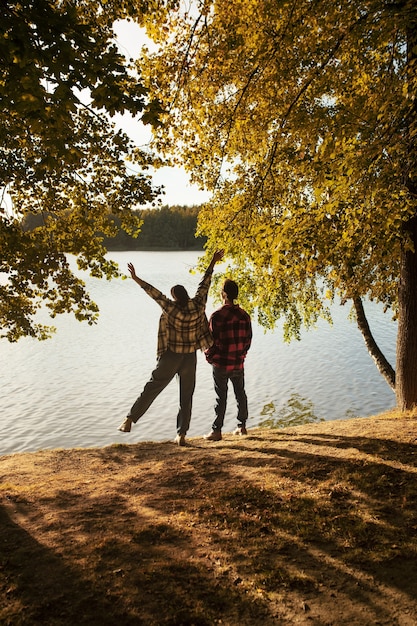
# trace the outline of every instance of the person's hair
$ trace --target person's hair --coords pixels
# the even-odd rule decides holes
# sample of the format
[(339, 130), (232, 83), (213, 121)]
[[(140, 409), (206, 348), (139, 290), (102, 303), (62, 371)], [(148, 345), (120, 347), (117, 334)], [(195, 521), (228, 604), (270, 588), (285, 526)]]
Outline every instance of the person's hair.
[(223, 290), (226, 294), (229, 300), (233, 300), (237, 298), (239, 290), (237, 283), (232, 280), (228, 279), (224, 282), (223, 289)]
[(183, 285), (178, 284), (178, 285), (173, 286), (171, 290), (171, 294), (181, 307), (187, 306), (186, 305), (189, 300), (189, 296), (187, 292), (187, 291)]

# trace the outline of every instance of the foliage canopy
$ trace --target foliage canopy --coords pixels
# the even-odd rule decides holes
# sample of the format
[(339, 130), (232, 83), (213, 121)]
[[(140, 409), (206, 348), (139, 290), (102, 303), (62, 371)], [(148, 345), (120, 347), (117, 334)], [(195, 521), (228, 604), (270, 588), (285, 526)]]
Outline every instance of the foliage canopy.
[(404, 231), (404, 224), (416, 214), (416, 117), (415, 112), (416, 62), (410, 51), (410, 33), (416, 21), (416, 4), (410, 0), (338, 0), (332, 4), (324, 0), (239, 0), (229, 3), (208, 0), (195, 3), (188, 13), (167, 11), (165, 28), (158, 31), (161, 52), (145, 58), (140, 68), (165, 112), (158, 134), (160, 149), (175, 156), (192, 174), (194, 181), (214, 191), (213, 199), (200, 214), (200, 229), (214, 245), (223, 245), (238, 267), (235, 273), (247, 293), (247, 304), (258, 305), (261, 322), (272, 327), (279, 316), (285, 316), (287, 336), (297, 336), (301, 324), (313, 324), (319, 315), (326, 315), (326, 299), (368, 296), (396, 310), (401, 247), (413, 246)]
[[(153, 201), (159, 191), (152, 187), (146, 171), (152, 161), (151, 155), (137, 150), (127, 136), (116, 128), (110, 116), (127, 112), (149, 123), (155, 119), (154, 107), (131, 62), (118, 53), (112, 26), (115, 20), (128, 17), (131, 11), (139, 21), (143, 17), (132, 3), (114, 0), (66, 2), (58, 0), (10, 0), (1, 3), (0, 68), (1, 123), (0, 128), (0, 278), (0, 320), (3, 335), (13, 342), (25, 334), (44, 339), (51, 330), (36, 321), (36, 311), (45, 305), (53, 318), (58, 313), (73, 311), (77, 318), (93, 323), (97, 315), (97, 308), (85, 291), (83, 283), (71, 271), (65, 253), (75, 255), (79, 267), (108, 278), (117, 275), (117, 267), (103, 256), (106, 251), (98, 234), (111, 236), (115, 231), (112, 215), (118, 216), (123, 228), (132, 233), (138, 230), (141, 222), (131, 209)], [(23, 228), (24, 218), (29, 214), (42, 215), (42, 224), (33, 231)]]

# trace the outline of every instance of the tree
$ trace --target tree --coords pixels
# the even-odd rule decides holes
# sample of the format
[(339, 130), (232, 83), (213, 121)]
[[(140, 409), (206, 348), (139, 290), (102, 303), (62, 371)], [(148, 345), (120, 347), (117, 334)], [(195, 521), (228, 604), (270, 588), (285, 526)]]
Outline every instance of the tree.
[[(99, 276), (113, 277), (119, 274), (116, 265), (106, 259), (101, 237), (115, 233), (111, 215), (118, 216), (124, 229), (131, 233), (137, 232), (141, 222), (131, 209), (154, 200), (160, 190), (153, 189), (146, 171), (152, 162), (151, 155), (136, 149), (126, 135), (117, 130), (110, 117), (126, 111), (148, 123), (156, 120), (154, 104), (147, 98), (147, 91), (131, 63), (118, 53), (112, 28), (115, 20), (125, 18), (134, 10), (136, 20), (146, 19), (132, 4), (116, 0), (75, 0), (71, 2), (56, 0), (8, 0), (1, 3), (0, 70), (0, 192), (0, 311), (1, 335), (13, 342), (26, 334), (43, 340), (52, 329), (36, 321), (36, 312), (45, 305), (51, 316), (72, 311), (78, 319), (93, 323), (97, 316), (97, 308), (84, 289), (84, 283), (72, 273), (66, 254), (75, 255), (79, 267)], [(42, 217), (36, 229), (25, 229), (25, 218), (30, 214)]]
[[(246, 306), (258, 307), (259, 320), (269, 328), (283, 315), (285, 337), (297, 337), (301, 326), (314, 324), (320, 315), (329, 318), (328, 303), (338, 297), (352, 301), (368, 347), (389, 384), (396, 389), (398, 407), (404, 410), (417, 405), (417, 298), (416, 107), (417, 9), (414, 0), (266, 0), (236, 0), (232, 3), (207, 0), (195, 3), (189, 13), (168, 10), (163, 28), (148, 29), (161, 46), (158, 53), (144, 58), (140, 66), (164, 112), (157, 136), (159, 149), (186, 165), (195, 181), (213, 191), (213, 198), (200, 213), (200, 232), (209, 237), (209, 246), (223, 245), (236, 266), (234, 273), (247, 294)], [(399, 320), (396, 373), (373, 341), (361, 303), (365, 297), (383, 304)]]

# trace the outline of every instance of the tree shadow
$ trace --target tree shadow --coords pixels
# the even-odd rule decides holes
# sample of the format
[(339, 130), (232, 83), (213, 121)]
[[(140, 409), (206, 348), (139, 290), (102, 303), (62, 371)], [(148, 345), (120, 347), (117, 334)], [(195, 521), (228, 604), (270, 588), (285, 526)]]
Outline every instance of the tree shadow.
[[(406, 443), (392, 448), (382, 443), (380, 460), (369, 438), (352, 438), (370, 457), (340, 456), (340, 447), (353, 448), (350, 439), (307, 436), (315, 446), (310, 452), (302, 435), (298, 451), (287, 446), (294, 438), (272, 435), (271, 439), (252, 437), (216, 444), (216, 454), (203, 454), (198, 445), (185, 449), (153, 443), (108, 448), (84, 454), (91, 464), (84, 481), (74, 480), (74, 486), (46, 493), (29, 503), (17, 495), (0, 509), (0, 591), (6, 599), (1, 613), (13, 624), (97, 624), (210, 626), (220, 622), (231, 625), (290, 624), (296, 622), (320, 625), (332, 623), (331, 607), (337, 602), (341, 624), (397, 623), (394, 611), (417, 610), (417, 572), (415, 532), (417, 525), (417, 486), (412, 466), (392, 465), (399, 455), (412, 459), (412, 451)], [(100, 493), (87, 479), (98, 461), (103, 480)], [(82, 452), (76, 465), (69, 454), (60, 455), (56, 467), (71, 461), (71, 470), (85, 467)], [(37, 523), (37, 539), (27, 531), (33, 518)]]
[(394, 461), (415, 466), (417, 463), (417, 445), (412, 443), (404, 443), (388, 439), (374, 439), (371, 437), (324, 434), (312, 435), (303, 435), (298, 433), (294, 436), (290, 436), (292, 441), (320, 446), (330, 446), (343, 449), (354, 448), (367, 454), (376, 455), (384, 460)]
[[(150, 506), (151, 515), (144, 515), (130, 506), (129, 489), (132, 494), (136, 489), (130, 480), (123, 496), (90, 497), (83, 502), (84, 515), (80, 514), (79, 494), (64, 489), (50, 498), (42, 498), (41, 507), (54, 506), (55, 519), (44, 525), (45, 535), (60, 533), (59, 548), (51, 549), (43, 545), (11, 518), (8, 507), (0, 507), (1, 572), (0, 577), (0, 591), (6, 599), (0, 612), (0, 623), (11, 624), (81, 624), (128, 625), (209, 626), (217, 621), (216, 616), (233, 607), (233, 624), (268, 623), (268, 608), (261, 598), (250, 598), (214, 568), (212, 562), (194, 558), (194, 550), (197, 546), (188, 527), (179, 528), (167, 520), (165, 514)], [(30, 515), (29, 506), (22, 501), (19, 505), (19, 515)]]
[(37, 541), (25, 530), (12, 520), (7, 510), (0, 505), (0, 557), (1, 561), (0, 584), (0, 593), (2, 597), (2, 607), (0, 611), (0, 622), (4, 624), (34, 624), (38, 623), (53, 624), (96, 624), (96, 617), (100, 615), (100, 623), (111, 626), (119, 619), (125, 624), (137, 624), (138, 622), (131, 619), (128, 612), (119, 610), (103, 588), (89, 581), (80, 572), (65, 563), (65, 558)]
[[(336, 447), (355, 447), (372, 455), (371, 460), (333, 456), (329, 450), (324, 454), (295, 451), (275, 443), (273, 447), (252, 449), (243, 457), (233, 457), (233, 463), (242, 467), (241, 475), (245, 477), (245, 468), (268, 469), (270, 484), (285, 478), (302, 487), (289, 492), (287, 482), (280, 495), (279, 486), (269, 489), (258, 482), (255, 486), (243, 480), (241, 486), (223, 491), (224, 504), (228, 517), (242, 518), (242, 512), (252, 512), (247, 521), (252, 533), (285, 533), (291, 540), (291, 553), (301, 569), (306, 570), (306, 553), (318, 549), (321, 555), (325, 553), (333, 558), (336, 554), (341, 562), (360, 567), (362, 572), (377, 577), (378, 583), (394, 586), (412, 599), (417, 600), (417, 572), (415, 531), (417, 527), (417, 483), (414, 468), (416, 448), (413, 444), (401, 444), (387, 440), (376, 440), (373, 447), (372, 439), (353, 437), (338, 437), (334, 439)], [(320, 567), (310, 552), (311, 579)], [(296, 437), (299, 441), (321, 445), (316, 437)], [(326, 434), (322, 445), (329, 446), (329, 439)], [(231, 450), (240, 450), (242, 445), (232, 445)], [(391, 466), (388, 462), (396, 463), (401, 461), (401, 467)], [(403, 467), (407, 458), (414, 465)], [(380, 462), (375, 458), (377, 451), (381, 458)], [(314, 499), (307, 493), (317, 493)], [(259, 557), (254, 555), (255, 563)]]
[[(325, 584), (331, 587), (334, 576), (334, 589), (346, 599), (346, 615), (353, 619), (375, 619), (390, 620), (392, 605), (390, 594), (393, 589), (400, 594), (405, 605), (410, 601), (417, 610), (417, 573), (415, 531), (417, 527), (417, 485), (413, 468), (391, 466), (384, 461), (397, 462), (398, 457), (414, 460), (414, 444), (391, 445), (390, 441), (376, 442), (384, 457), (379, 463), (372, 442), (362, 438), (336, 438), (336, 443), (349, 448), (355, 442), (372, 455), (372, 460), (342, 458), (331, 454), (331, 450), (323, 454), (295, 451), (275, 442), (273, 447), (253, 447), (253, 437), (244, 455), (238, 456), (245, 444), (226, 444), (222, 450), (222, 461), (202, 467), (195, 466), (201, 483), (212, 484), (217, 480), (223, 487), (220, 491), (208, 490), (205, 502), (198, 507), (198, 516), (210, 530), (211, 539), (243, 575), (247, 574), (269, 593), (292, 589), (305, 596), (317, 599), (322, 595), (321, 586)], [(269, 475), (264, 482), (246, 477), (245, 468), (258, 468), (260, 476)], [(175, 481), (169, 480), (163, 483), (175, 498)], [(189, 483), (194, 489), (198, 488), (199, 481), (194, 473)], [(279, 483), (283, 478), (287, 481), (280, 494)], [(247, 541), (255, 537), (262, 538), (257, 542)], [(236, 467), (241, 478), (236, 478)], [(368, 610), (368, 618), (362, 612)]]

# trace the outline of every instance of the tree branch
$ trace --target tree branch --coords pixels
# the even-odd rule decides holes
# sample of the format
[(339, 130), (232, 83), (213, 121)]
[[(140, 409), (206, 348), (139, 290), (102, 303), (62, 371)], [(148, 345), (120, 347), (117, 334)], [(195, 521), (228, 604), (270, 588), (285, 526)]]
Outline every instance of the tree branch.
[(360, 297), (355, 297), (353, 300), (353, 304), (355, 309), (357, 322), (359, 329), (364, 337), (365, 344), (379, 371), (393, 391), (395, 391), (395, 371), (389, 363), (378, 346), (372, 335), (365, 313), (362, 301)]

